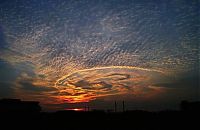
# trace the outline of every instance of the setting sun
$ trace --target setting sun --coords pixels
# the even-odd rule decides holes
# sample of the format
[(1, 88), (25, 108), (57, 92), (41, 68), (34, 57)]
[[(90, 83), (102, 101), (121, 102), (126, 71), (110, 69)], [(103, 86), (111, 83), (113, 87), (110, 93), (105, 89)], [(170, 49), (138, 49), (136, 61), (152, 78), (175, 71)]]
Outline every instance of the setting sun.
[(84, 108), (69, 108), (67, 109), (64, 110), (76, 111), (85, 111)]

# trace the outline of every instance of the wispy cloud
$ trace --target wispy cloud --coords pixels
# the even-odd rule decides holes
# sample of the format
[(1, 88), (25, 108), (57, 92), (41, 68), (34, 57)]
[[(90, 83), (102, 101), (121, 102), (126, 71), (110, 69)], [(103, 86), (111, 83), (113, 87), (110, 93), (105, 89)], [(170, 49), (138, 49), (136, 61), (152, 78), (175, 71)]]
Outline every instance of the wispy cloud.
[[(104, 67), (89, 69), (78, 71), (63, 77), (56, 82), (55, 87), (60, 91), (62, 96), (58, 96), (64, 100), (68, 100), (70, 102), (76, 102), (89, 101), (97, 98), (106, 96), (124, 94), (128, 94), (144, 96), (151, 95), (152, 92), (155, 91), (163, 89), (155, 86), (153, 87), (152, 85), (158, 82), (159, 83), (159, 79), (166, 78), (167, 76), (163, 73), (159, 71), (149, 69), (145, 69), (136, 67), (120, 66), (112, 66), (108, 67)], [(62, 94), (63, 92), (68, 94), (69, 95), (64, 95)], [(148, 95), (143, 95), (146, 94)]]

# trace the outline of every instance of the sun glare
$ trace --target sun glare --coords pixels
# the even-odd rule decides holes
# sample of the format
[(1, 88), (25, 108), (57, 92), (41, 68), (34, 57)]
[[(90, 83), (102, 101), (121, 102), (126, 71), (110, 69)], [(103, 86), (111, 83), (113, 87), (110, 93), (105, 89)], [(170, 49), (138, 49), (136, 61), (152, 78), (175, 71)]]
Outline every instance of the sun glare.
[(84, 111), (84, 109), (82, 108), (69, 108), (65, 110), (76, 111)]

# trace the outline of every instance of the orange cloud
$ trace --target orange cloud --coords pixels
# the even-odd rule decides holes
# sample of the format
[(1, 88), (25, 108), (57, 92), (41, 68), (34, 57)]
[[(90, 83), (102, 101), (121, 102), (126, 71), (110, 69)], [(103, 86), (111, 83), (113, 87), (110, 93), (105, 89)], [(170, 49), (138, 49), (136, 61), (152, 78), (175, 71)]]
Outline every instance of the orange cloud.
[(59, 90), (58, 96), (55, 96), (58, 98), (71, 103), (80, 102), (85, 102), (96, 99), (96, 98), (109, 96), (114, 95), (120, 95), (127, 94), (145, 96), (151, 95), (156, 92), (161, 91), (159, 90), (163, 88), (153, 87), (151, 86), (154, 84), (159, 83), (161, 79), (166, 77), (164, 73), (160, 71), (136, 67), (124, 66), (111, 66), (107, 67), (103, 67), (87, 69), (81, 70), (62, 77), (55, 83), (55, 87)]

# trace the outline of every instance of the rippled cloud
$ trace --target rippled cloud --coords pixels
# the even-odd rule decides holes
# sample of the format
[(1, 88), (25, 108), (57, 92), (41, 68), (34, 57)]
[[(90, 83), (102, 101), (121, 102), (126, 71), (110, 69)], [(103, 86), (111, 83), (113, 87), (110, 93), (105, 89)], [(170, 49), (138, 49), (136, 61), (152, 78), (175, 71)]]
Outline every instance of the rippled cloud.
[[(95, 1), (86, 0), (56, 1), (48, 0), (44, 2), (22, 0), (10, 2), (6, 1), (0, 2), (0, 60), (4, 61), (10, 66), (14, 66), (15, 70), (25, 70), (8, 83), (9, 89), (2, 89), (14, 93), (13, 95), (28, 97), (41, 97), (36, 100), (48, 101), (48, 98), (59, 100), (63, 100), (67, 102), (75, 102), (88, 101), (103, 97), (117, 95), (126, 95), (130, 94), (130, 98), (139, 95), (146, 97), (176, 86), (185, 86), (181, 83), (175, 84), (183, 75), (187, 78), (188, 72), (197, 73), (199, 69), (199, 56), (198, 30), (199, 24), (198, 15), (198, 4), (194, 1), (190, 2), (168, 1), (163, 2), (141, 1), (127, 0), (125, 3), (123, 0), (109, 1), (105, 0)], [(5, 77), (5, 71), (3, 68), (0, 77)], [(5, 82), (0, 81), (1, 85), (5, 87)], [(181, 89), (176, 91), (182, 91)]]
[[(78, 71), (62, 77), (62, 78), (57, 81), (55, 85), (56, 87), (59, 91), (60, 95), (58, 94), (60, 98), (69, 102), (78, 102), (89, 101), (95, 99), (99, 97), (105, 97), (105, 96), (129, 94), (136, 96), (136, 95), (145, 96), (143, 97), (150, 95), (155, 92), (162, 90), (162, 88), (158, 86), (153, 86), (153, 84), (160, 83), (162, 83), (161, 79), (162, 80), (167, 78), (167, 75), (160, 71), (153, 70), (149, 69), (145, 69), (136, 67), (120, 66), (112, 66), (108, 67), (104, 67), (88, 69)], [(62, 94), (65, 93), (66, 95)], [(165, 90), (164, 88), (163, 91)]]

